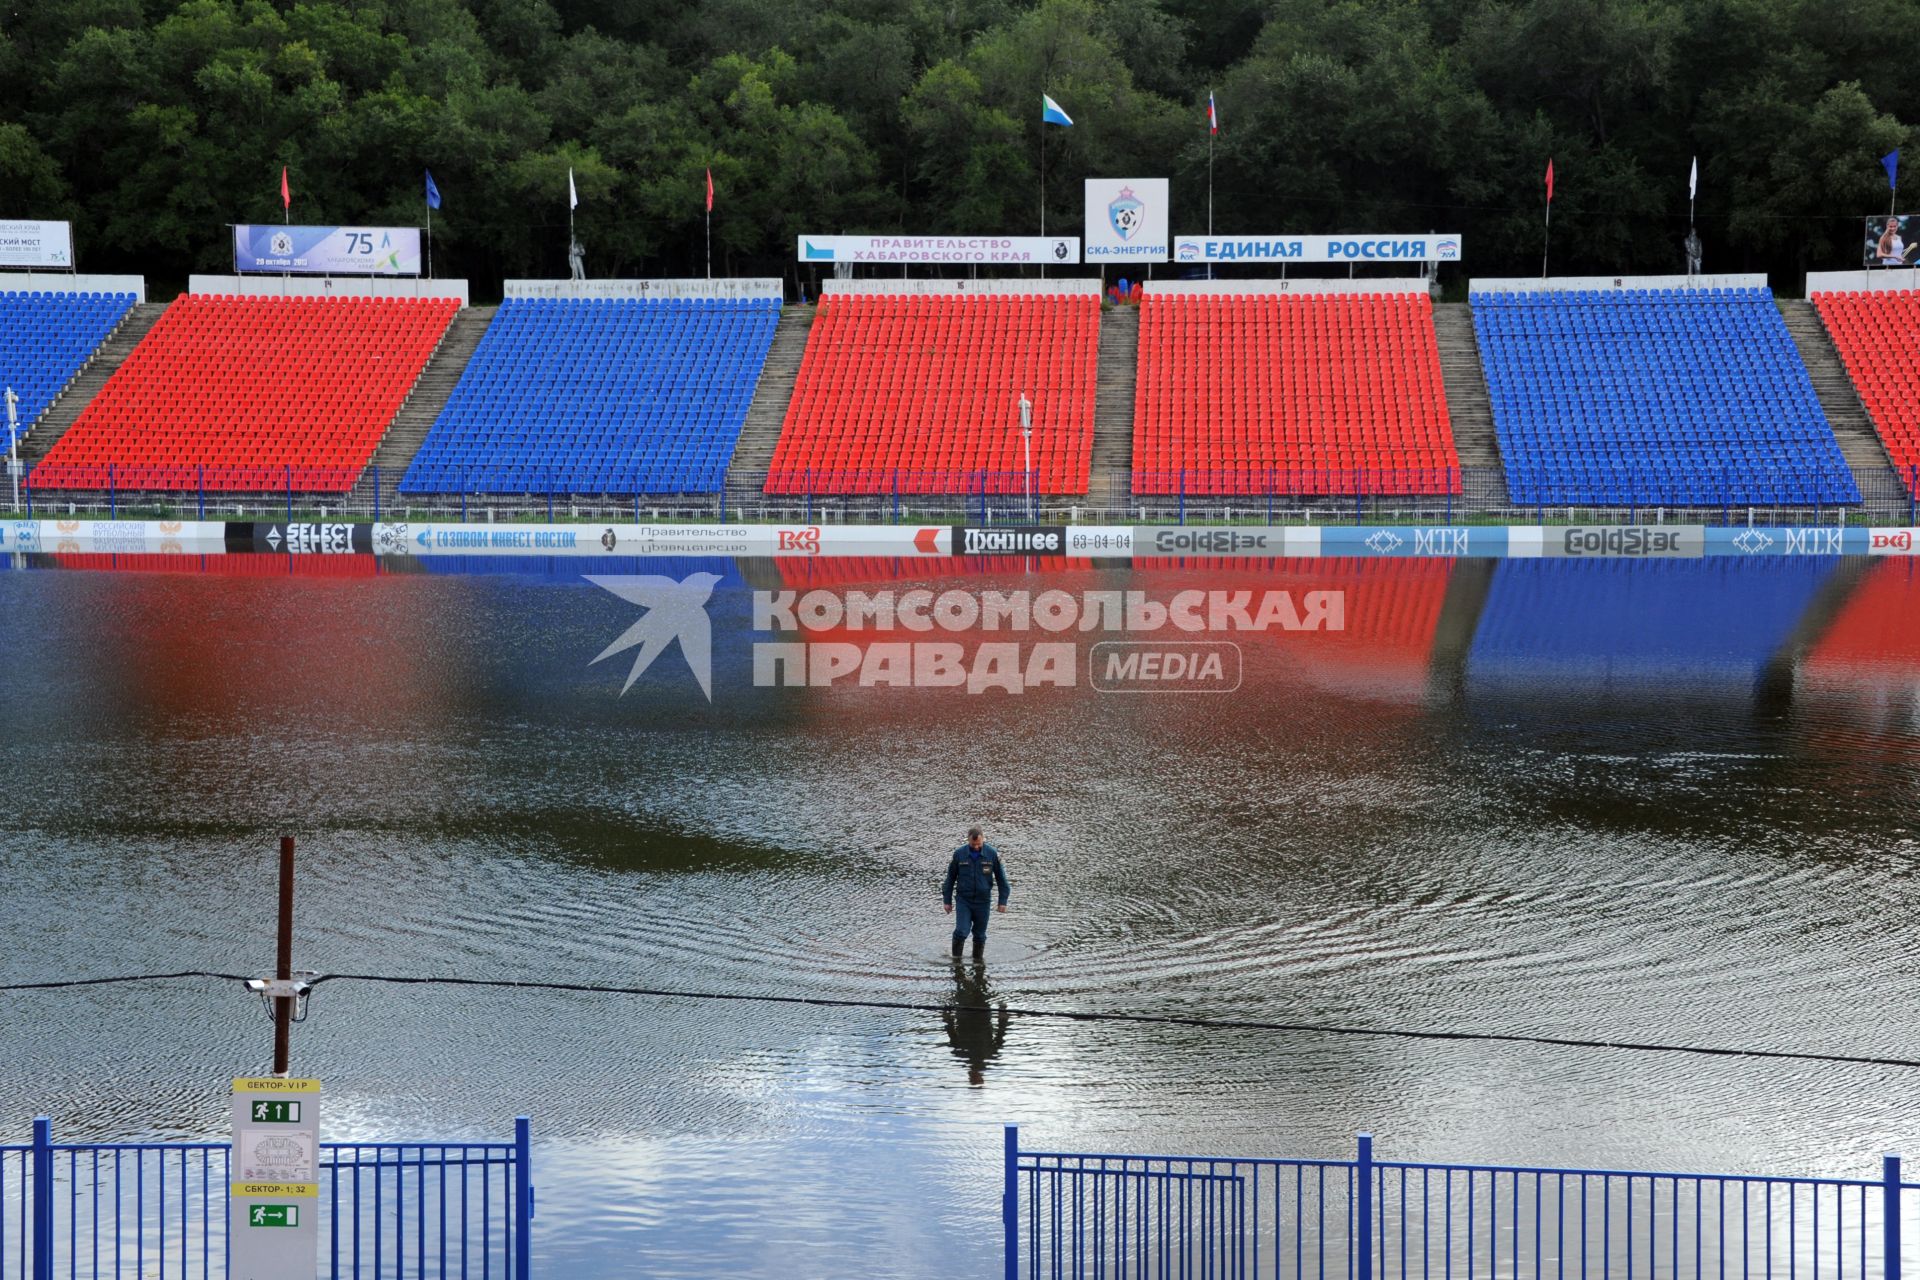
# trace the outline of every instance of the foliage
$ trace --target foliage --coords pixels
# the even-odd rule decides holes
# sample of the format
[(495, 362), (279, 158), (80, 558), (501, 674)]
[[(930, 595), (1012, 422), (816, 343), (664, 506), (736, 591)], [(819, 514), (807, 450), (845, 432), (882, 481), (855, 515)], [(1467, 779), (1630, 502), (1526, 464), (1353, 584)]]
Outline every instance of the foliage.
[[(594, 275), (696, 274), (703, 268), (705, 170), (714, 172), (713, 249), (717, 273), (792, 274), (794, 237), (803, 230), (1036, 234), (1043, 172), (1050, 230), (1076, 229), (1081, 179), (1097, 175), (1171, 175), (1176, 231), (1204, 230), (1210, 164), (1203, 103), (1213, 90), (1225, 125), (1211, 148), (1214, 224), (1219, 231), (1461, 231), (1475, 274), (1528, 273), (1539, 260), (1545, 160), (1555, 159), (1554, 266), (1565, 273), (1675, 269), (1687, 221), (1687, 165), (1700, 155), (1699, 223), (1710, 269), (1796, 270), (1851, 264), (1859, 218), (1889, 198), (1877, 156), (1907, 143), (1920, 106), (1920, 28), (1903, 0), (1122, 0), (52, 0), (0, 12), (0, 216), (72, 217), (83, 267), (174, 278), (227, 263), (227, 222), (279, 219), (278, 170), (290, 169), (296, 221), (421, 222), (421, 169), (432, 168), (446, 203), (433, 219), (437, 270), (472, 277), (483, 294), (503, 276), (564, 272), (569, 167), (582, 196), (576, 223)], [(1043, 90), (1074, 114), (1074, 128), (1041, 130)]]

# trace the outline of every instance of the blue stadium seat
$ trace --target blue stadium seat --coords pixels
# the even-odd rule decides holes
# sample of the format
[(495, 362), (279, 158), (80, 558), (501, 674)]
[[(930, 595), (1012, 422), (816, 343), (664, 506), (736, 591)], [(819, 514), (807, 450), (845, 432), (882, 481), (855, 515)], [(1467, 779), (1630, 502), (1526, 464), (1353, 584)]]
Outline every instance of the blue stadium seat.
[[(28, 292), (0, 292), (0, 386), (11, 386), (19, 398), (18, 421), (23, 437), (127, 314), (136, 299), (132, 293), (75, 293), (32, 291)], [(0, 433), (0, 450), (4, 450), (4, 436)]]
[(781, 311), (779, 299), (671, 299), (509, 299), (499, 310), (398, 488), (403, 492), (634, 494), (706, 493), (721, 489)]
[(1769, 289), (1708, 290), (1671, 289), (1474, 295), (1472, 312), (1512, 500), (1519, 505), (1717, 505), (1723, 503), (1794, 505), (1858, 503), (1859, 491)]

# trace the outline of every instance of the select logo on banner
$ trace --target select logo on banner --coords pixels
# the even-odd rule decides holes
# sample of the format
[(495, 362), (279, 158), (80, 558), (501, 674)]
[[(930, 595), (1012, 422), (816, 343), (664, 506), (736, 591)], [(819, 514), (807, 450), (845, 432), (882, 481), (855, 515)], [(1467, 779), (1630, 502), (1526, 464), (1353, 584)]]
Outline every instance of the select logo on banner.
[(1133, 179), (1088, 179), (1085, 183), (1084, 255), (1087, 262), (1126, 261), (1167, 262), (1170, 218), (1168, 178), (1137, 178)]
[(243, 224), (234, 226), (234, 260), (237, 273), (287, 273), (386, 276), (417, 276), (421, 274), (421, 234), (418, 228), (254, 225)]
[(1066, 526), (1014, 526), (982, 527), (962, 525), (952, 527), (952, 554), (976, 556), (1020, 555), (1061, 556), (1066, 555), (1067, 531)]
[(1075, 264), (1081, 262), (1081, 242), (1073, 237), (895, 236), (803, 235), (797, 238), (797, 256), (800, 261), (817, 263), (1058, 265)]
[(286, 523), (230, 522), (226, 529), (227, 550), (287, 554), (338, 554), (371, 553), (374, 548), (373, 529), (368, 524), (301, 522)]
[(1651, 527), (1647, 526), (1568, 526), (1545, 529), (1543, 553), (1550, 557), (1694, 558), (1704, 556), (1705, 535), (1702, 526)]
[(1457, 234), (1431, 233), (1423, 234), (1382, 234), (1212, 237), (1184, 236), (1175, 237), (1174, 260), (1184, 263), (1277, 262), (1326, 263), (1395, 262), (1455, 262), (1461, 260), (1461, 237)]

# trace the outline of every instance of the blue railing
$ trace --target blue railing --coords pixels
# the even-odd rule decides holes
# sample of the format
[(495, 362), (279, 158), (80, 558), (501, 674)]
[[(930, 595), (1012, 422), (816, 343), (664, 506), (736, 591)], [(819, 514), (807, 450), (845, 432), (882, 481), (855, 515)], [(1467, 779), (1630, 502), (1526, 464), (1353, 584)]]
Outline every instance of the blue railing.
[(1005, 1131), (1004, 1266), (1005, 1280), (1122, 1280), (1746, 1280), (1900, 1280), (1903, 1217), (1914, 1209), (1896, 1157), (1886, 1157), (1878, 1180), (1419, 1163), (1375, 1160), (1370, 1135), (1361, 1135), (1351, 1160), (1265, 1159), (1055, 1153), (1021, 1150), (1016, 1126)]
[[(35, 1121), (32, 1143), (0, 1146), (0, 1280), (53, 1280), (57, 1277), (224, 1277), (227, 1273), (228, 1143), (54, 1143), (48, 1120)], [(530, 1275), (530, 1229), (534, 1205), (528, 1120), (520, 1118), (512, 1142), (322, 1143), (318, 1214), (320, 1275), (339, 1278), (418, 1276), (524, 1280)]]

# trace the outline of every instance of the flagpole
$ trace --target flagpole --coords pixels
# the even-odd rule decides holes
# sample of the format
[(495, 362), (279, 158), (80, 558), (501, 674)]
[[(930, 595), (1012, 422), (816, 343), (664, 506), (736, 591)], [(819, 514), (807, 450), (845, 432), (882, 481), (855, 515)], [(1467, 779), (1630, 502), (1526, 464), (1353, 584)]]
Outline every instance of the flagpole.
[[(1210, 241), (1214, 230), (1213, 207), (1214, 141), (1216, 127), (1212, 95), (1209, 89), (1209, 124), (1208, 204), (1207, 232)], [(1207, 275), (1209, 280), (1214, 279), (1213, 264), (1209, 259)]]
[[(1040, 129), (1040, 235), (1043, 242), (1046, 237), (1046, 154), (1045, 140), (1047, 133), (1047, 122), (1044, 117)], [(1040, 264), (1040, 276), (1043, 280), (1046, 275), (1046, 259), (1043, 253)]]
[(1547, 202), (1543, 235), (1542, 279), (1546, 280), (1548, 273), (1548, 256), (1550, 244), (1550, 231), (1551, 203), (1550, 198)]
[(427, 276), (429, 280), (433, 279), (431, 241), (431, 224), (432, 206), (428, 203), (426, 218), (427, 250)]

